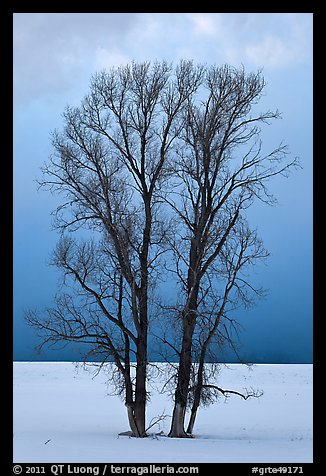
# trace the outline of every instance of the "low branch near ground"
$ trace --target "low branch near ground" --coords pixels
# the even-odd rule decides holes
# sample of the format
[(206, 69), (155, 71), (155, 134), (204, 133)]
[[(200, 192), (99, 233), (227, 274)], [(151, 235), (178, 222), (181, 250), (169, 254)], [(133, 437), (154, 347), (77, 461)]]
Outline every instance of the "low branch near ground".
[[(233, 390), (224, 389), (218, 386), (211, 384), (205, 384), (207, 385), (202, 385), (202, 388), (208, 388), (216, 391), (222, 393), (222, 395), (228, 397), (228, 395), (232, 394), (237, 395), (246, 400), (250, 398), (258, 398), (262, 396), (264, 392), (260, 390), (256, 390), (246, 391), (246, 394)], [(192, 387), (190, 390), (194, 389)]]

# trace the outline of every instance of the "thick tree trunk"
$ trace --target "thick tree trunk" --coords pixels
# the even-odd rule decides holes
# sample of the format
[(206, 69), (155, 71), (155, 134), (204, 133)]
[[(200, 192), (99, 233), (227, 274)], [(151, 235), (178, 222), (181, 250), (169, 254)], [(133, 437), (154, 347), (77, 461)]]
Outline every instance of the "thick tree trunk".
[(135, 437), (139, 437), (140, 436), (136, 419), (133, 406), (129, 405), (127, 405), (127, 411), (129, 424), (131, 432), (131, 436)]
[[(131, 436), (136, 437), (146, 437), (146, 391), (144, 375), (143, 372), (145, 372), (145, 378), (146, 376), (146, 369), (141, 372), (141, 375), (137, 368), (136, 373), (135, 399), (133, 399), (131, 383), (130, 379), (130, 385), (126, 386), (126, 404), (129, 424), (131, 432)], [(140, 390), (142, 387), (143, 391)]]
[(147, 394), (146, 390), (147, 378), (147, 368), (148, 324), (148, 275), (149, 271), (148, 264), (148, 257), (150, 241), (151, 227), (151, 197), (147, 191), (145, 176), (143, 178), (143, 195), (146, 217), (146, 223), (143, 234), (143, 247), (140, 255), (141, 275), (141, 282), (137, 297), (138, 299), (139, 320), (138, 327), (138, 339), (136, 357), (137, 366), (136, 369), (135, 404), (134, 413), (136, 419), (139, 437), (146, 437), (146, 410)]
[(138, 436), (143, 437), (147, 436), (146, 433), (146, 382), (147, 366), (146, 361), (142, 360), (142, 362), (137, 362), (136, 376), (135, 399), (134, 414), (138, 430)]
[(138, 339), (136, 357), (136, 364), (137, 362), (136, 371), (135, 396), (135, 405), (134, 412), (137, 423), (140, 438), (146, 436), (146, 408), (147, 394), (146, 390), (147, 378), (147, 359), (148, 319), (147, 296), (147, 278), (143, 280), (143, 286), (139, 301), (139, 314), (140, 318), (138, 335)]
[(127, 405), (127, 410), (128, 420), (131, 432), (131, 436), (141, 438), (146, 437), (145, 414), (146, 406), (138, 404), (133, 404), (131, 405)]
[(135, 392), (133, 392), (133, 386), (130, 371), (130, 366), (127, 367), (124, 374), (125, 384), (125, 399), (129, 424), (131, 432), (131, 436), (136, 437), (142, 437), (146, 436), (146, 397), (146, 367), (140, 366), (137, 361)]
[(181, 405), (181, 403), (176, 402), (174, 407), (171, 428), (168, 436), (170, 437), (179, 438), (187, 438), (188, 436), (184, 429), (184, 422), (186, 409), (185, 407)]

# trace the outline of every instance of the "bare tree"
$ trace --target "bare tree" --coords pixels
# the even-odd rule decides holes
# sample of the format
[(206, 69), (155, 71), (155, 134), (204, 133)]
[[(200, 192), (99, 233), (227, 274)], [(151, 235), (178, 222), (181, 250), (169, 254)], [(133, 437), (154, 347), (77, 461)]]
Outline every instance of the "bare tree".
[[(185, 427), (185, 415), (189, 396), (193, 357), (194, 338), (200, 319), (200, 304), (207, 299), (202, 284), (208, 277), (213, 265), (226, 248), (230, 239), (234, 239), (233, 230), (242, 218), (243, 213), (257, 198), (269, 204), (274, 202), (274, 198), (267, 188), (267, 182), (276, 175), (287, 175), (291, 167), (296, 165), (296, 160), (285, 164), (286, 148), (282, 144), (267, 154), (263, 152), (260, 137), (260, 125), (280, 117), (278, 112), (268, 111), (264, 113), (255, 113), (255, 106), (261, 97), (265, 84), (261, 73), (246, 74), (244, 70), (224, 66), (206, 68), (200, 101), (189, 100), (184, 119), (184, 127), (181, 132), (176, 148), (176, 157), (173, 164), (175, 181), (173, 193), (166, 198), (175, 214), (178, 223), (175, 239), (171, 246), (174, 252), (175, 268), (182, 290), (183, 299), (179, 307), (179, 313), (182, 329), (182, 335), (178, 353), (179, 357), (173, 416), (169, 436), (174, 437), (188, 437)], [(219, 317), (210, 329), (215, 333), (219, 322)], [(225, 290), (225, 300), (228, 301), (228, 286)], [(225, 314), (222, 304), (218, 313)], [(202, 346), (203, 353), (206, 345), (204, 340)], [(202, 385), (198, 384), (196, 388), (201, 389)], [(238, 238), (241, 244), (241, 233)]]
[[(222, 395), (226, 397), (236, 395), (246, 400), (253, 397), (257, 398), (262, 395), (262, 391), (253, 388), (240, 390), (222, 388), (216, 381), (222, 365), (219, 360), (226, 347), (230, 346), (241, 363), (250, 365), (243, 361), (238, 353), (234, 335), (238, 336), (239, 319), (236, 314), (253, 306), (258, 298), (265, 297), (266, 291), (260, 286), (255, 287), (249, 279), (252, 270), (259, 261), (264, 261), (270, 255), (264, 247), (255, 230), (250, 230), (247, 222), (241, 217), (230, 231), (228, 238), (220, 252), (201, 280), (199, 287), (196, 325), (193, 333), (191, 351), (192, 357), (187, 400), (187, 407), (190, 411), (190, 415), (186, 435), (192, 436), (198, 409), (201, 405), (207, 406), (213, 403)], [(168, 364), (165, 368), (165, 383), (162, 391), (168, 391), (172, 397), (178, 382), (179, 364), (175, 362), (175, 358), (180, 359), (181, 355), (179, 344), (182, 338), (182, 321), (176, 317), (182, 310), (181, 300), (178, 307), (173, 304), (160, 304), (163, 315), (163, 325), (156, 337), (162, 344), (162, 358)], [(180, 274), (180, 265), (178, 270)]]
[(130, 289), (127, 285), (120, 269), (116, 267), (115, 259), (105, 245), (88, 240), (79, 243), (71, 238), (64, 236), (59, 242), (53, 254), (52, 263), (63, 271), (65, 281), (69, 281), (70, 292), (61, 292), (56, 297), (54, 307), (46, 309), (45, 316), (39, 317), (37, 312), (31, 310), (27, 312), (27, 321), (37, 330), (42, 338), (40, 349), (46, 344), (52, 344), (74, 342), (81, 342), (88, 345), (84, 360), (93, 359), (99, 360), (102, 366), (107, 362), (113, 360), (118, 373), (112, 376), (117, 392), (124, 395), (132, 435), (140, 437), (140, 423), (136, 411), (135, 384), (133, 372), (134, 365), (132, 361), (134, 356), (137, 352), (138, 340), (136, 314), (132, 312)]
[[(164, 250), (165, 229), (159, 217), (160, 205), (158, 190), (162, 191), (169, 172), (166, 163), (182, 124), (179, 117), (186, 103), (199, 86), (203, 68), (196, 67), (189, 61), (181, 61), (174, 70), (165, 62), (132, 64), (95, 75), (92, 80), (89, 94), (84, 99), (80, 107), (68, 107), (63, 116), (65, 125), (62, 132), (53, 132), (54, 155), (43, 169), (43, 177), (39, 184), (44, 188), (65, 197), (65, 201), (55, 210), (56, 225), (64, 236), (55, 253), (55, 263), (74, 283), (73, 291), (82, 304), (76, 304), (72, 295), (63, 294), (57, 298), (55, 308), (47, 310), (46, 317), (42, 319), (35, 310), (27, 313), (29, 323), (42, 332), (44, 341), (78, 341), (93, 345), (93, 351), (112, 356), (121, 377), (132, 435), (140, 437), (146, 436), (145, 412), (147, 395), (146, 386), (148, 358), (148, 337), (149, 315), (148, 305), (150, 278), (159, 257)], [(79, 244), (66, 238), (65, 232), (76, 232), (81, 228), (87, 228), (101, 237), (99, 245), (91, 241)], [(131, 360), (135, 361), (135, 379), (131, 374)]]
[[(240, 272), (250, 260), (260, 259), (264, 253), (256, 235), (245, 226), (244, 212), (256, 198), (271, 204), (274, 200), (267, 187), (268, 180), (277, 175), (286, 175), (296, 161), (285, 163), (286, 149), (282, 144), (268, 154), (264, 153), (260, 139), (260, 125), (279, 117), (279, 112), (256, 113), (255, 109), (265, 86), (261, 73), (251, 74), (227, 66), (213, 67), (196, 66), (190, 61), (181, 61), (175, 68), (164, 62), (136, 63), (96, 74), (92, 79), (89, 92), (79, 107), (67, 107), (63, 115), (64, 129), (53, 133), (53, 155), (44, 167), (40, 187), (63, 197), (63, 201), (54, 212), (56, 228), (62, 233), (52, 261), (63, 273), (63, 287), (57, 295), (54, 306), (41, 315), (36, 311), (27, 311), (27, 321), (41, 333), (41, 343), (85, 342), (89, 353), (104, 361), (113, 360), (116, 368), (115, 381), (125, 400), (132, 436), (146, 437), (146, 417), (149, 327), (154, 317), (149, 305), (162, 256), (170, 249), (175, 274), (180, 284), (180, 294), (174, 321), (182, 338), (174, 343), (163, 334), (162, 342), (177, 354), (174, 396), (174, 407), (170, 437), (186, 437), (185, 414), (188, 403), (193, 403), (193, 421), (204, 396), (223, 390), (210, 381), (203, 364), (214, 338), (223, 336), (222, 330), (237, 296), (246, 301), (251, 284), (240, 280)], [(79, 230), (86, 235), (82, 240), (68, 236), (78, 236)], [(198, 366), (193, 366), (196, 355)]]
[[(192, 384), (189, 389), (189, 398), (191, 405), (191, 412), (186, 433), (192, 435), (198, 409), (201, 403), (206, 405), (213, 402), (217, 396), (234, 394), (246, 399), (253, 397), (261, 396), (261, 392), (252, 389), (244, 394), (238, 391), (224, 389), (214, 384), (218, 359), (214, 351), (214, 344), (217, 339), (218, 347), (223, 347), (225, 343), (234, 345), (231, 335), (232, 328), (236, 327), (237, 319), (233, 317), (240, 309), (252, 306), (256, 298), (264, 296), (265, 292), (261, 287), (255, 288), (247, 279), (248, 268), (254, 266), (258, 261), (267, 259), (268, 253), (264, 248), (262, 242), (243, 220), (239, 220), (230, 232), (227, 240), (221, 251), (202, 281), (200, 287), (200, 295), (205, 297), (199, 301), (196, 329), (194, 333), (192, 350), (193, 354), (193, 362), (191, 380)], [(215, 361), (215, 365), (206, 366), (206, 358), (209, 353), (209, 361)]]

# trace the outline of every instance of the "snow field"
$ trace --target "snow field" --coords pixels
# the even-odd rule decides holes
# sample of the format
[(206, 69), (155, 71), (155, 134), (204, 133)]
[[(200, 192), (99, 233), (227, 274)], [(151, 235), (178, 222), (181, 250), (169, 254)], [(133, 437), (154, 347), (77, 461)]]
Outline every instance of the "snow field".
[[(223, 388), (243, 392), (246, 387), (264, 391), (263, 396), (245, 401), (234, 394), (226, 399), (222, 396), (215, 405), (199, 409), (195, 428), (195, 439), (171, 439), (161, 435), (169, 432), (170, 416), (152, 427), (148, 438), (138, 439), (118, 435), (128, 429), (126, 409), (118, 396), (109, 395), (111, 389), (106, 385), (107, 377), (103, 372), (95, 378), (88, 372), (70, 362), (14, 362), (14, 462), (37, 463), (207, 463), (213, 462), (288, 463), (312, 462), (312, 364), (259, 364), (249, 368), (240, 364), (229, 364), (222, 368), (217, 384)], [(148, 384), (151, 395), (147, 413), (148, 425), (161, 414), (172, 415), (172, 403), (168, 396), (158, 392), (163, 383), (157, 376)]]

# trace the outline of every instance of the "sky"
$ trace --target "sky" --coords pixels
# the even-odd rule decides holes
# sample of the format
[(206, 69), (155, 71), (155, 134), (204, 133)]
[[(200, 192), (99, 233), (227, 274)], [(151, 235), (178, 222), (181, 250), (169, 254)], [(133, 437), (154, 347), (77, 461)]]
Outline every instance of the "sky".
[(271, 149), (283, 142), (288, 144), (291, 157), (299, 157), (302, 168), (286, 179), (277, 178), (270, 187), (278, 200), (277, 206), (256, 205), (250, 213), (250, 218), (271, 255), (266, 266), (258, 266), (253, 279), (268, 290), (268, 297), (249, 311), (243, 311), (240, 317), (242, 328), (239, 354), (250, 362), (310, 363), (312, 359), (312, 95), (312, 51), (313, 13), (13, 13), (13, 106), (14, 150), (13, 165), (14, 273), (14, 360), (78, 360), (80, 353), (74, 345), (66, 349), (35, 351), (37, 340), (34, 331), (24, 323), (24, 310), (31, 308), (42, 309), (51, 304), (60, 282), (58, 272), (49, 265), (49, 257), (59, 237), (52, 227), (51, 211), (58, 205), (58, 198), (38, 189), (36, 181), (41, 175), (40, 168), (51, 154), (50, 133), (63, 125), (62, 114), (67, 105), (77, 106), (88, 91), (91, 77), (97, 71), (126, 64), (132, 61), (163, 60), (177, 62), (181, 59), (191, 59), (195, 62), (219, 65), (227, 63), (236, 67), (244, 66), (247, 72), (261, 70), (267, 84), (261, 103), (262, 111), (279, 109), (283, 118), (265, 129), (262, 135), (264, 146)]

